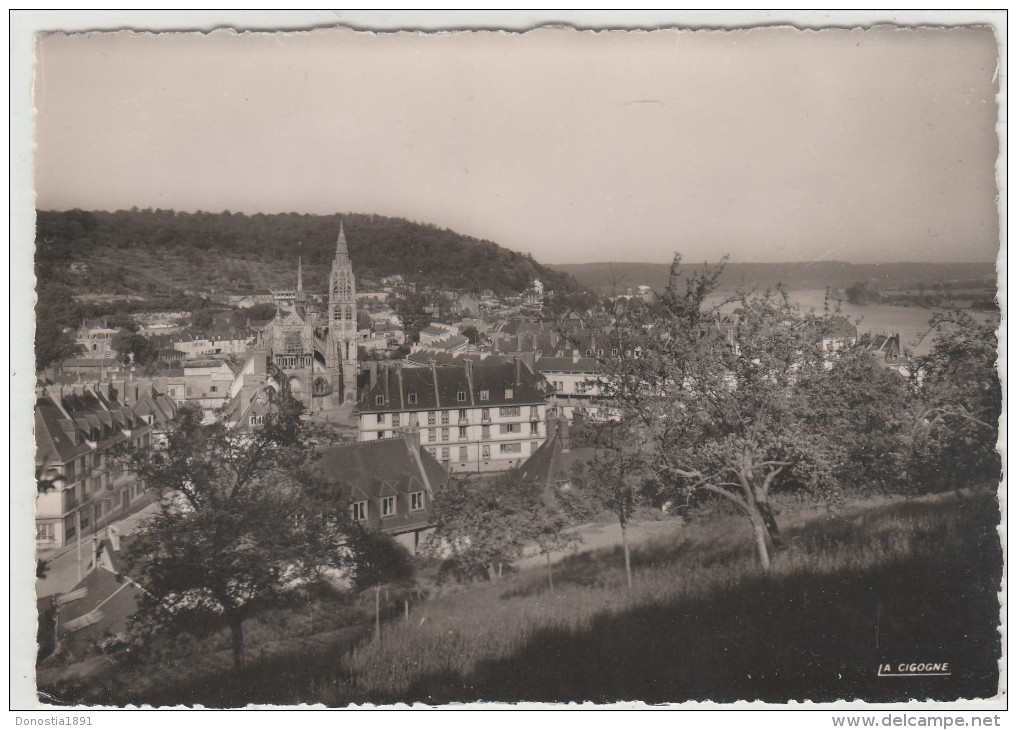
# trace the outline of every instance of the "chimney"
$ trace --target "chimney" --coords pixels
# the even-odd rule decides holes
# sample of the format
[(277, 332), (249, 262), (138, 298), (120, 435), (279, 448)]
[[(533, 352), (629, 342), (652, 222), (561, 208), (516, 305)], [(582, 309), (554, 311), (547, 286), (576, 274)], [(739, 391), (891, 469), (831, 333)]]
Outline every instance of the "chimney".
[(368, 369), (370, 378), (369, 382), (371, 389), (376, 385), (378, 377), (378, 373), (379, 363), (376, 361), (370, 361), (368, 364)]
[(399, 392), (399, 404), (400, 410), (405, 410), (404, 395), (402, 365), (402, 361), (397, 361), (395, 365)]
[(514, 358), (515, 372), (515, 384), (517, 387), (520, 383), (521, 375), (521, 362), (518, 356)]

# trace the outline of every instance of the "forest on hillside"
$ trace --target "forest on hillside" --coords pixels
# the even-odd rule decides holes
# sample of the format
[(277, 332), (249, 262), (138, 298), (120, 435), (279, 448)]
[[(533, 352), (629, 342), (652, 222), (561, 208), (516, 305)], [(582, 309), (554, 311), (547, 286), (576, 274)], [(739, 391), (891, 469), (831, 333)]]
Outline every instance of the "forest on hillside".
[[(225, 289), (224, 281), (239, 289), (267, 284), (293, 286), (297, 253), (302, 256), (306, 287), (323, 287), (333, 258), (341, 220), (344, 227), (356, 276), (366, 285), (396, 273), (419, 285), (474, 293), (488, 288), (500, 293), (521, 292), (537, 277), (550, 289), (569, 292), (578, 288), (570, 275), (544, 267), (529, 256), (437, 226), (369, 214), (322, 215), (296, 214), (193, 213), (135, 208), (121, 211), (37, 211), (36, 272), (39, 283), (60, 283), (79, 289), (100, 288), (112, 293), (154, 294), (140, 285), (145, 283), (144, 256), (158, 259), (162, 273), (155, 272), (153, 285), (184, 281), (191, 290)], [(68, 271), (75, 261), (99, 270), (83, 274)], [(226, 272), (222, 280), (214, 280), (215, 272)]]

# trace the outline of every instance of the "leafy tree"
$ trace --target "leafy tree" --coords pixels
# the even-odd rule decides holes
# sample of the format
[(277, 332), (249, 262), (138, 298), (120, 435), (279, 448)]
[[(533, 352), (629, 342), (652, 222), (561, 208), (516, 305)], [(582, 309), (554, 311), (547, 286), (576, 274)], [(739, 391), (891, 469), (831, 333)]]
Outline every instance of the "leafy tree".
[(134, 538), (129, 558), (143, 593), (133, 626), (142, 635), (164, 630), (198, 633), (229, 629), (235, 670), (244, 668), (244, 621), (265, 608), (289, 600), (297, 586), (320, 579), (324, 568), (339, 567), (345, 560), (339, 546), (349, 524), (344, 503), (326, 487), (313, 468), (310, 427), (300, 420), (300, 405), (279, 396), (275, 415), (266, 416), (264, 425), (248, 433), (230, 429), (219, 416), (212, 424), (203, 424), (200, 410), (185, 406), (163, 449), (127, 451), (123, 457), (148, 487), (162, 497), (165, 506)]
[(414, 574), (413, 564), (409, 552), (389, 535), (371, 530), (358, 529), (352, 532), (347, 543), (353, 554), (353, 584), (356, 591), (362, 591), (380, 584), (392, 583), (397, 584), (404, 584), (412, 581)]
[(190, 326), (198, 330), (206, 331), (212, 329), (215, 323), (215, 312), (207, 309), (193, 311), (190, 317)]
[(389, 298), (389, 304), (393, 307), (403, 326), (407, 343), (414, 343), (419, 341), (420, 331), (432, 322), (432, 315), (425, 310), (430, 306), (430, 299), (426, 294), (416, 291), (407, 291)]
[(609, 393), (626, 419), (637, 423), (654, 458), (652, 472), (665, 494), (685, 495), (704, 493), (720, 496), (736, 506), (750, 523), (763, 571), (769, 570), (771, 551), (782, 539), (771, 497), (774, 489), (803, 489), (828, 496), (837, 492), (836, 466), (845, 446), (831, 436), (831, 425), (844, 416), (839, 404), (806, 397), (817, 390), (816, 383), (831, 377), (849, 381), (835, 363), (841, 356), (823, 349), (823, 341), (835, 328), (831, 315), (801, 312), (783, 290), (734, 296), (735, 319), (720, 318), (719, 304), (709, 309), (704, 305), (723, 269), (723, 264), (696, 271), (683, 280), (677, 255), (661, 306), (636, 311), (613, 332), (612, 348), (620, 354), (605, 362)]
[(76, 325), (77, 313), (71, 290), (66, 287), (51, 283), (40, 284), (37, 291), (35, 343), (36, 363), (37, 370), (41, 370), (63, 360), (80, 355), (82, 350), (75, 342), (72, 328)]
[(915, 425), (915, 453), (912, 459), (913, 470), (926, 488), (943, 488), (962, 480), (972, 483), (998, 483), (1001, 471), (1001, 459), (996, 447), (999, 437), (999, 421), (1002, 410), (1002, 386), (997, 370), (998, 346), (995, 322), (979, 321), (962, 311), (938, 313), (930, 321), (927, 336), (938, 333), (929, 353), (916, 359), (912, 373), (912, 384), (920, 401), (922, 410)]
[(467, 338), (471, 344), (475, 345), (479, 343), (480, 334), (476, 327), (469, 325), (461, 330), (461, 334)]
[(158, 358), (158, 348), (147, 338), (141, 334), (121, 329), (112, 339), (111, 346), (120, 356), (124, 363), (129, 362), (132, 355), (134, 364), (142, 366), (155, 362)]
[(621, 530), (624, 562), (628, 587), (632, 588), (631, 558), (628, 537), (628, 525), (639, 507), (648, 501), (647, 479), (652, 466), (648, 458), (648, 445), (641, 440), (642, 431), (636, 419), (631, 417), (603, 426), (598, 437), (600, 448), (595, 458), (586, 464), (577, 463), (573, 468), (568, 486), (558, 489), (556, 496), (565, 512), (577, 523), (607, 511), (617, 519)]
[(521, 482), (513, 471), (496, 477), (470, 480), (452, 477), (448, 484), (435, 493), (433, 505), (435, 531), (430, 540), (431, 551), (448, 559), (449, 563), (467, 575), (486, 574), (490, 581), (498, 580), (501, 566), (519, 556), (526, 539), (531, 512), (532, 500), (526, 492), (511, 487)]

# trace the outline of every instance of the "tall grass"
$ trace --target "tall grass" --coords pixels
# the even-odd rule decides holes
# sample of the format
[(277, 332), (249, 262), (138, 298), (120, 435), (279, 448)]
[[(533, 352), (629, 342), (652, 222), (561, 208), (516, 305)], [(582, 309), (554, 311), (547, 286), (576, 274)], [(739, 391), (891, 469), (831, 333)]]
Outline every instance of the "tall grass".
[[(788, 546), (776, 555), (769, 578), (762, 576), (739, 519), (723, 519), (682, 529), (673, 540), (646, 545), (635, 553), (636, 577), (632, 592), (627, 591), (617, 555), (610, 551), (574, 556), (559, 567), (556, 592), (549, 592), (539, 572), (520, 576), (509, 586), (490, 585), (433, 602), (413, 623), (389, 627), (384, 639), (347, 657), (319, 700), (337, 705), (359, 697), (381, 702), (478, 700), (563, 700), (819, 699), (988, 696), (995, 694), (999, 641), (996, 632), (1001, 556), (995, 535), (996, 511), (992, 496), (981, 494), (853, 509), (838, 517), (817, 518), (788, 532)], [(952, 660), (962, 676), (892, 684), (874, 678), (880, 662)]]
[[(844, 508), (837, 514), (803, 509), (799, 518), (784, 517), (786, 545), (775, 554), (769, 577), (762, 575), (742, 518), (717, 516), (675, 528), (675, 532), (633, 550), (634, 586), (629, 592), (618, 549), (573, 554), (556, 566), (555, 591), (549, 591), (543, 567), (526, 570), (499, 583), (474, 585), (440, 595), (415, 607), (407, 621), (397, 617), (385, 625), (378, 641), (357, 630), (256, 660), (242, 677), (218, 674), (164, 688), (152, 685), (118, 700), (156, 704), (199, 702), (207, 706), (314, 703), (332, 704), (474, 701), (648, 701), (765, 699), (769, 701), (859, 699), (872, 701), (993, 696), (996, 692), (1000, 649), (998, 592), (1002, 569), (994, 494), (960, 493), (919, 500), (874, 502)], [(880, 663), (950, 661), (953, 676), (889, 681), (875, 676)], [(119, 702), (107, 691), (101, 701)]]

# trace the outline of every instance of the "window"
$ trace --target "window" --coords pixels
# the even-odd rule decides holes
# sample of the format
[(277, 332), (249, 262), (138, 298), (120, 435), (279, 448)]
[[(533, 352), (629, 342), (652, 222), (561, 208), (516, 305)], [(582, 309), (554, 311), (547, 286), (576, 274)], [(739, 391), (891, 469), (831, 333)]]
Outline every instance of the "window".
[(488, 401), (490, 397), (490, 391), (488, 390), (481, 390), (479, 396), (481, 401)]
[(213, 385), (211, 385), (209, 389), (209, 392), (213, 393), (217, 392), (217, 386)]
[(415, 404), (418, 402), (417, 399), (417, 394), (412, 392), (408, 394), (408, 403), (411, 404)]
[(520, 423), (509, 423), (507, 424), (500, 424), (500, 434), (519, 433), (520, 431)]
[(436, 429), (427, 429), (427, 440), (432, 443), (436, 441)]
[(408, 425), (413, 427), (418, 426), (418, 415), (415, 411), (408, 414)]
[(442, 460), (448, 461), (450, 458), (450, 449), (447, 447), (443, 447), (441, 450), (441, 456)]
[(415, 492), (410, 494), (410, 511), (419, 511), (424, 509), (424, 493), (422, 492)]
[(445, 428), (441, 429), (441, 439), (444, 443), (449, 441), (449, 430), (448, 428)]
[(377, 432), (378, 434), (378, 439), (381, 440), (385, 438), (386, 436), (386, 431), (382, 430), (381, 430)]
[(491, 435), (490, 426), (486, 424), (482, 426), (482, 439), (489, 439)]
[(36, 525), (37, 530), (36, 541), (51, 541), (55, 539), (55, 525), (52, 523), (41, 523)]
[(376, 398), (376, 405), (384, 405), (385, 401), (384, 395), (377, 395)]
[(530, 420), (539, 420), (539, 410), (537, 406), (530, 406)]
[(376, 422), (379, 424), (384, 424), (385, 422), (385, 414), (383, 413), (378, 413), (376, 416)]
[(508, 399), (512, 399), (513, 397), (513, 389), (509, 388), (505, 389), (505, 398)]
[(389, 496), (381, 499), (381, 517), (388, 517), (395, 514), (395, 496)]
[(457, 401), (460, 402), (465, 402), (466, 398), (466, 392), (461, 390), (457, 392)]
[(499, 410), (499, 415), (502, 417), (518, 417), (520, 414), (520, 407), (516, 406), (510, 407), (501, 407)]
[(441, 416), (441, 425), (448, 425), (449, 423), (450, 412), (446, 410), (447, 411), (442, 411)]
[(521, 453), (521, 443), (508, 443), (500, 445), (500, 453), (504, 454), (517, 453)]
[(259, 426), (264, 424), (264, 415), (251, 415), (250, 418), (250, 426)]
[(460, 426), (458, 429), (458, 439), (463, 440), (467, 438), (467, 426)]
[(530, 421), (530, 435), (539, 435), (539, 421)]
[(490, 445), (482, 445), (481, 455), (482, 453), (482, 459), (487, 460), (491, 459), (491, 450)]
[(392, 416), (392, 424), (395, 428), (396, 427), (400, 426), (400, 414), (398, 413), (393, 413)]
[(554, 381), (554, 386), (555, 392), (559, 393), (564, 392), (564, 383), (561, 381)]
[(464, 423), (468, 421), (467, 409), (460, 409), (458, 413), (458, 420), (460, 423)]
[(466, 462), (468, 459), (468, 451), (466, 446), (459, 446), (459, 462)]
[(367, 516), (367, 501), (359, 501), (351, 504), (350, 507), (350, 515), (352, 520), (359, 522), (366, 520)]
[(430, 426), (434, 426), (436, 423), (436, 415), (433, 411), (427, 413), (427, 424)]
[(428, 451), (432, 457), (437, 458), (437, 449), (435, 448), (427, 448)]
[(483, 408), (481, 414), (481, 423), (490, 423), (491, 417), (489, 408)]
[(530, 443), (530, 452), (531, 454), (535, 452), (536, 452), (539, 447), (539, 442), (537, 441), (533, 441), (531, 442)]

